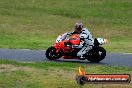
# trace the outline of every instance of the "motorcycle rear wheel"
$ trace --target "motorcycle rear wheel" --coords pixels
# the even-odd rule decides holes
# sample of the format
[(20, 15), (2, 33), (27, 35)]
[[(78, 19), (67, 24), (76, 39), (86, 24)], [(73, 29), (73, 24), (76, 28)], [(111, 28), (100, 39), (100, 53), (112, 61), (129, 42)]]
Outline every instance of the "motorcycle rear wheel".
[(56, 48), (52, 46), (50, 47), (46, 50), (46, 54), (45, 52), (47, 58), (50, 60), (55, 60), (59, 59), (62, 55), (60, 53), (56, 53)]
[(106, 50), (102, 47), (98, 46), (100, 47), (97, 47), (89, 51), (86, 56), (86, 59), (91, 62), (98, 63), (104, 59), (106, 55)]

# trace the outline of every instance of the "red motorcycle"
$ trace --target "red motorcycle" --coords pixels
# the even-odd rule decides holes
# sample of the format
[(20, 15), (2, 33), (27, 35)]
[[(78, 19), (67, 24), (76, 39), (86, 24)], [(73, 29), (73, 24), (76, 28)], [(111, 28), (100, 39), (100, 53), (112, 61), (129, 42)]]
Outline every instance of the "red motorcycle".
[[(80, 47), (80, 39), (79, 34), (74, 34), (66, 38), (66, 33), (63, 34), (58, 36), (58, 38), (56, 40), (55, 44), (47, 49), (46, 52), (46, 57), (50, 60), (56, 60), (60, 58), (67, 59), (80, 59), (77, 55), (77, 53), (81, 50), (83, 46)], [(84, 58), (80, 60), (84, 60), (86, 59), (91, 62), (97, 62), (97, 63), (104, 59), (106, 55), (106, 50), (102, 47), (100, 46), (103, 44), (109, 41), (106, 40), (108, 39), (99, 38), (95, 38), (94, 41), (94, 47), (84, 55)]]

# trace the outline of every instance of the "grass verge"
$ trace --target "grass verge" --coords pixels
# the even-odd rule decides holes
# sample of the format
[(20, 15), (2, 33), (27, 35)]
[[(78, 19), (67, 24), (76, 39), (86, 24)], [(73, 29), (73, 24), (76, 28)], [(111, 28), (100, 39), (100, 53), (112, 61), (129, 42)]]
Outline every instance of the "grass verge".
[(106, 88), (104, 87), (111, 88), (119, 88), (117, 87), (126, 88), (131, 88), (132, 84), (131, 83), (129, 84), (87, 84), (83, 86), (79, 86), (76, 82), (75, 78), (78, 70), (79, 65), (80, 66), (84, 66), (87, 73), (92, 74), (92, 73), (103, 74), (124, 74), (128, 74), (132, 75), (132, 68), (130, 67), (122, 67), (108, 66), (96, 64), (84, 64), (74, 63), (66, 62), (68, 63), (62, 62), (50, 62), (32, 63), (24, 63), (12, 61), (6, 60), (0, 60), (0, 87), (3, 88), (50, 88), (48, 87), (53, 88)]
[(55, 40), (58, 35), (67, 31), (71, 31), (73, 28), (74, 23), (78, 21), (82, 21), (84, 23), (85, 27), (88, 27), (94, 37), (102, 37), (107, 38), (111, 41), (110, 42), (109, 44), (105, 46), (108, 51), (117, 52), (132, 52), (132, 45), (131, 47), (132, 42), (131, 37), (132, 39), (132, 29), (131, 31), (132, 25), (132, 5), (131, 7), (132, 1), (130, 0), (116, 0), (118, 1), (112, 0), (99, 0), (101, 1), (95, 0), (66, 0), (54, 0), (56, 1), (48, 0), (0, 0), (0, 48), (18, 48), (39, 49), (45, 49), (47, 48), (54, 43)]

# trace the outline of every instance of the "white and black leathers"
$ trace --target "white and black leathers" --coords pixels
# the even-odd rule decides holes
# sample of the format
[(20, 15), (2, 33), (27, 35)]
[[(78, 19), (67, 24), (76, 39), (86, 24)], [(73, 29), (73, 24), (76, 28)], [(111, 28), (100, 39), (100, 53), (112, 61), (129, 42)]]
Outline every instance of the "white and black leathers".
[[(79, 56), (80, 58), (83, 58), (83, 56), (85, 53), (88, 52), (89, 50), (91, 50), (94, 45), (94, 40), (91, 34), (87, 28), (83, 28), (80, 34), (79, 34), (80, 35), (80, 40), (81, 40), (80, 45), (77, 46), (75, 46), (76, 48), (83, 48), (77, 53), (77, 56)], [(67, 33), (67, 35), (71, 35), (73, 32), (70, 33)], [(74, 47), (74, 46), (73, 47)]]
[(83, 58), (83, 55), (87, 52), (93, 48), (94, 44), (94, 40), (91, 34), (87, 28), (83, 28), (81, 34), (80, 32), (80, 37), (81, 43), (79, 44), (83, 44), (83, 46), (81, 50), (77, 53), (77, 56), (80, 56), (78, 57)]

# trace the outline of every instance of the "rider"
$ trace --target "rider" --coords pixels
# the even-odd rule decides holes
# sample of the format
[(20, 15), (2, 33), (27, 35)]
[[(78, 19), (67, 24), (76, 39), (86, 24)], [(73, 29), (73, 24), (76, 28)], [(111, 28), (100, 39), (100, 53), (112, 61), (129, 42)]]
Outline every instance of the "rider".
[(77, 57), (78, 55), (81, 59), (85, 58), (83, 57), (85, 53), (92, 49), (92, 48), (94, 44), (94, 39), (93, 39), (91, 34), (87, 28), (84, 28), (82, 23), (78, 22), (76, 23), (75, 24), (74, 28), (75, 26), (75, 30), (72, 32), (67, 33), (67, 35), (71, 35), (75, 33), (79, 34), (81, 42), (79, 43), (82, 44), (83, 42), (83, 46), (82, 49), (77, 53)]

